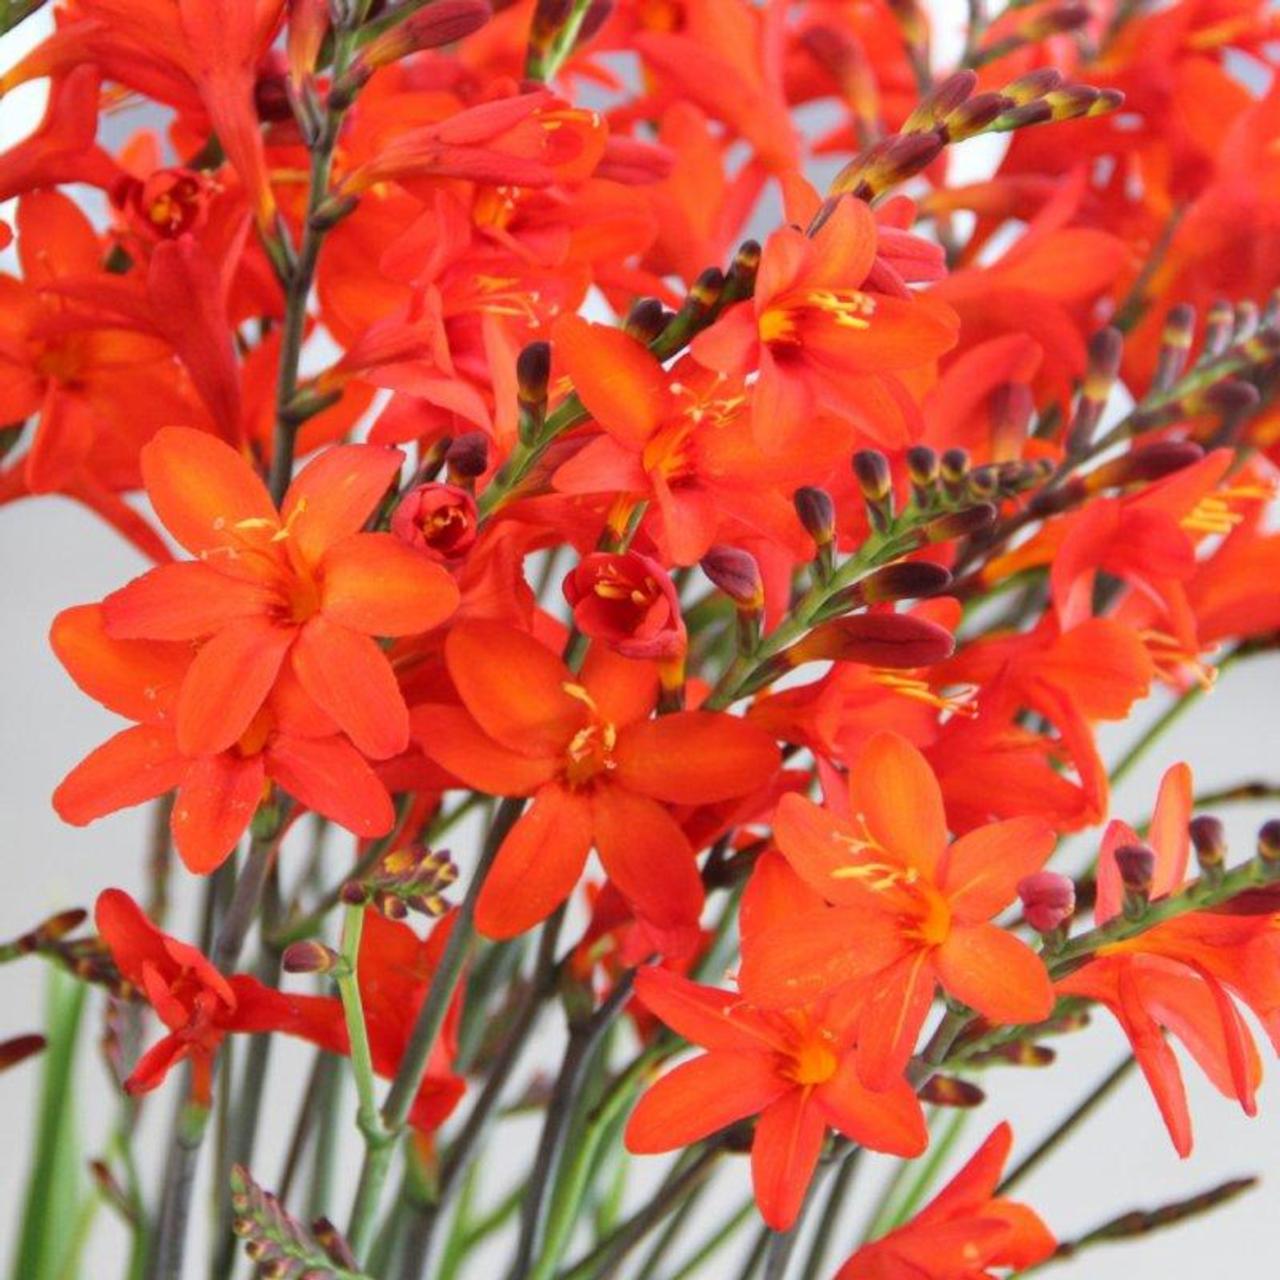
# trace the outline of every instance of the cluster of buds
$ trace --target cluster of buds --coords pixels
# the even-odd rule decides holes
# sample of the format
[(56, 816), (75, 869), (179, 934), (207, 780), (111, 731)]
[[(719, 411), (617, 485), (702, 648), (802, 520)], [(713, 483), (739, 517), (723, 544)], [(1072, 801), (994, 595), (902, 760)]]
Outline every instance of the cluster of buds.
[(975, 93), (979, 77), (971, 70), (958, 72), (939, 83), (904, 122), (901, 130), (864, 149), (838, 174), (829, 191), (834, 198), (847, 193), (869, 201), (923, 171), (950, 144), (985, 133), (1005, 132), (1033, 125), (1105, 114), (1119, 108), (1124, 96), (1117, 91), (1064, 82), (1060, 71), (1047, 67), (1031, 72), (996, 91)]
[(327, 1219), (318, 1219), (308, 1231), (283, 1208), (276, 1196), (260, 1187), (242, 1165), (234, 1165), (231, 1175), (233, 1230), (244, 1243), (245, 1251), (262, 1280), (370, 1280), (360, 1269), (346, 1241)]
[(60, 965), (80, 980), (105, 987), (119, 999), (132, 1000), (139, 998), (135, 989), (122, 978), (108, 951), (98, 938), (92, 936), (77, 939), (69, 937), (86, 921), (87, 912), (77, 908), (57, 913), (8, 943), (0, 944), (0, 964), (36, 953)]
[(389, 919), (401, 920), (412, 910), (434, 918), (444, 914), (448, 907), (443, 894), (457, 880), (458, 870), (447, 851), (435, 852), (416, 844), (391, 851), (384, 855), (372, 869), (358, 880), (349, 881), (342, 889), (342, 901), (351, 906), (370, 905)]

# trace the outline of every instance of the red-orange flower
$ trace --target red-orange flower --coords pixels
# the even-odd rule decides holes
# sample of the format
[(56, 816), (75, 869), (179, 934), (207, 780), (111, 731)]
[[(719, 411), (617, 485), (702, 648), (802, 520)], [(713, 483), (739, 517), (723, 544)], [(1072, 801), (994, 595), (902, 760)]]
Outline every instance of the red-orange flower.
[(632, 551), (621, 554), (593, 553), (585, 557), (564, 579), (563, 589), (578, 628), (586, 636), (602, 640), (624, 657), (669, 662), (682, 660), (688, 643), (676, 588), (662, 566), (650, 557)]
[(1025, 1270), (1052, 1256), (1057, 1242), (1036, 1213), (1026, 1206), (994, 1194), (1011, 1147), (1012, 1133), (1007, 1123), (1001, 1123), (951, 1181), (910, 1221), (885, 1236), (858, 1249), (839, 1271), (834, 1280), (993, 1280), (992, 1268)]
[(737, 304), (692, 343), (691, 352), (702, 364), (739, 378), (759, 367), (753, 398), (753, 423), (757, 439), (765, 444), (788, 437), (822, 408), (855, 422), (863, 431), (887, 445), (907, 442), (874, 409), (882, 399), (896, 400), (892, 375), (928, 363), (955, 344), (956, 322), (951, 309), (922, 295), (906, 299), (863, 289), (876, 259), (877, 231), (874, 217), (863, 202), (845, 197), (812, 239), (793, 228), (782, 228), (769, 238), (762, 255), (753, 302)]
[(778, 766), (777, 749), (765, 733), (731, 716), (693, 710), (650, 720), (658, 682), (653, 665), (620, 659), (594, 646), (579, 677), (531, 635), (501, 624), (467, 620), (453, 625), (445, 644), (446, 665), (463, 705), (426, 705), (413, 709), (414, 734), (426, 753), (468, 785), (491, 794), (532, 797), (533, 802), (506, 837), (480, 896), (476, 918), (481, 931), (492, 937), (513, 937), (544, 918), (570, 894), (594, 845), (610, 877), (639, 914), (659, 928), (695, 924), (704, 898), (691, 845), (667, 806), (704, 804), (746, 795), (765, 784)]
[(195, 948), (160, 931), (126, 893), (111, 888), (99, 896), (95, 912), (98, 929), (123, 977), (145, 995), (169, 1033), (143, 1054), (124, 1086), (132, 1094), (146, 1093), (161, 1084), (171, 1068), (187, 1058), (192, 1063), (192, 1100), (209, 1106), (214, 1058), (226, 1034), (278, 1032), (297, 1036), (341, 1052), (345, 1031), (339, 1002), (329, 997), (289, 995), (267, 987), (249, 975), (224, 976)]
[(373, 637), (417, 634), (436, 626), (455, 609), (459, 592), (446, 571), (389, 534), (359, 532), (398, 471), (402, 456), (396, 449), (356, 445), (331, 448), (305, 467), (290, 487), (279, 512), (249, 464), (230, 447), (204, 433), (169, 427), (143, 450), (142, 465), (147, 491), (163, 524), (199, 560), (155, 568), (103, 602), (108, 634), (120, 639), (203, 640), (179, 690), (173, 719), (178, 746), (187, 755), (209, 755), (225, 750), (243, 737), (275, 684), (287, 659), (301, 686), (368, 757), (385, 758), (404, 750), (409, 738), (408, 714), (392, 668)]
[(81, 689), (117, 713), (138, 722), (93, 750), (58, 786), (52, 801), (63, 820), (80, 826), (122, 808), (138, 804), (177, 788), (169, 822), (177, 851), (190, 871), (203, 875), (221, 864), (243, 835), (272, 781), (304, 806), (367, 838), (386, 833), (395, 821), (387, 791), (367, 763), (286, 669), (240, 738), (223, 752), (192, 755), (180, 750), (173, 723), (175, 703), (194, 656), (190, 643), (115, 639), (105, 632), (100, 606), (81, 606), (64, 611), (54, 621), (50, 639), (55, 653)]
[(1043, 866), (1055, 843), (1051, 827), (1029, 816), (977, 828), (949, 845), (941, 791), (924, 757), (898, 734), (881, 733), (870, 741), (850, 771), (849, 817), (841, 817), (797, 794), (783, 796), (773, 823), (779, 848), (807, 885), (831, 905), (744, 935), (743, 991), (749, 998), (773, 1007), (789, 1005), (853, 983), (850, 998), (863, 1001), (857, 1024), (860, 1073), (869, 1086), (884, 1087), (905, 1069), (938, 985), (995, 1023), (1035, 1023), (1048, 1015), (1053, 1005), (1052, 987), (1042, 961), (1022, 940), (988, 921), (1015, 901), (1018, 881)]

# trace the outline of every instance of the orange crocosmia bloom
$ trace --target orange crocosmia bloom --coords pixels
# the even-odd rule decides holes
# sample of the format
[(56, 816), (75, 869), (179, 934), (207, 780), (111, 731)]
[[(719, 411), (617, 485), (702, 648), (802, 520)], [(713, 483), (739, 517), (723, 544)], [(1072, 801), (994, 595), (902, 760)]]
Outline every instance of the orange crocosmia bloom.
[[(1088, 963), (1056, 984), (1058, 994), (1095, 999), (1106, 1006), (1124, 1029), (1179, 1155), (1187, 1157), (1192, 1149), (1192, 1129), (1181, 1072), (1163, 1031), (1180, 1039), (1211, 1081), (1225, 1096), (1237, 1098), (1247, 1114), (1254, 1114), (1261, 1067), (1254, 1040), (1231, 996), (1241, 998), (1256, 1012), (1280, 1052), (1280, 940), (1273, 915), (1242, 915), (1193, 912), (1158, 924), (1131, 939), (1103, 944)], [(1156, 856), (1151, 895), (1155, 900), (1181, 889), (1189, 855), (1188, 823), (1192, 809), (1192, 775), (1186, 764), (1175, 765), (1164, 774), (1147, 839)], [(1119, 912), (1124, 894), (1115, 851), (1143, 842), (1127, 824), (1114, 819), (1105, 832), (1099, 864), (1095, 922), (1103, 925)]]
[(1023, 1271), (1051, 1257), (1057, 1242), (1037, 1214), (1025, 1205), (995, 1195), (1013, 1141), (1010, 1125), (1001, 1122), (955, 1177), (912, 1220), (881, 1238), (858, 1249), (836, 1274), (835, 1280), (994, 1280), (993, 1268)]
[(459, 592), (447, 571), (389, 534), (359, 532), (398, 472), (402, 454), (394, 449), (354, 444), (326, 450), (298, 473), (278, 512), (262, 482), (242, 456), (206, 433), (167, 427), (143, 450), (142, 466), (147, 492), (164, 526), (199, 560), (162, 566), (133, 581), (103, 602), (107, 631), (113, 638), (203, 642), (181, 684), (173, 716), (177, 745), (185, 755), (213, 755), (234, 745), (248, 730), (288, 661), (302, 688), (364, 754), (379, 760), (402, 752), (409, 740), (408, 713), (391, 665), (373, 637), (417, 634), (436, 626), (455, 610)]
[(98, 930), (123, 978), (141, 992), (167, 1029), (167, 1034), (141, 1056), (124, 1086), (130, 1094), (142, 1094), (159, 1086), (173, 1066), (188, 1058), (192, 1067), (192, 1101), (209, 1106), (214, 1059), (226, 1034), (279, 1032), (296, 1036), (336, 1052), (344, 1051), (345, 1029), (340, 1002), (330, 997), (286, 994), (266, 986), (250, 975), (223, 976), (199, 950), (160, 931), (126, 893), (111, 888), (98, 897), (95, 914)]
[(80, 688), (112, 710), (139, 723), (114, 735), (77, 765), (54, 792), (53, 804), (64, 821), (79, 825), (177, 789), (170, 820), (175, 845), (187, 868), (198, 875), (213, 871), (237, 845), (272, 780), (307, 808), (368, 839), (386, 833), (394, 823), (394, 811), (385, 787), (332, 720), (311, 701), (286, 669), (239, 740), (219, 753), (189, 755), (180, 750), (174, 727), (174, 707), (195, 653), (189, 642), (118, 640), (106, 634), (100, 605), (69, 608), (55, 619), (50, 638), (53, 650)]
[(754, 368), (760, 371), (753, 398), (753, 424), (756, 437), (765, 448), (790, 436), (823, 409), (852, 421), (883, 445), (906, 444), (896, 427), (886, 438), (884, 423), (859, 411), (866, 398), (902, 400), (907, 393), (891, 376), (927, 364), (955, 345), (957, 326), (951, 309), (923, 295), (908, 299), (865, 291), (864, 286), (876, 260), (877, 232), (874, 216), (863, 202), (844, 197), (812, 239), (791, 226), (773, 233), (764, 246), (753, 300), (736, 304), (691, 343), (690, 352), (700, 363), (730, 376), (743, 377)]
[[(756, 1199), (765, 1222), (775, 1230), (788, 1230), (798, 1214), (829, 1128), (871, 1149), (907, 1157), (919, 1156), (929, 1141), (920, 1103), (913, 1089), (902, 1078), (889, 1081), (885, 1090), (869, 1090), (857, 1071), (856, 1017), (849, 1003), (825, 997), (783, 1009), (761, 1009), (734, 993), (697, 984), (666, 969), (646, 968), (637, 975), (637, 999), (670, 1028), (706, 1052), (661, 1077), (641, 1099), (628, 1124), (625, 1139), (629, 1151), (654, 1154), (685, 1146), (753, 1115), (759, 1115), (752, 1147), (752, 1180)], [(742, 904), (743, 929), (749, 930), (782, 920), (806, 905), (818, 909), (821, 904), (776, 854), (761, 858)]]
[(506, 837), (478, 900), (477, 927), (490, 937), (513, 937), (540, 921), (565, 900), (580, 877), (589, 849), (596, 847), (609, 877), (641, 916), (661, 929), (696, 923), (704, 899), (692, 846), (667, 806), (704, 804), (747, 795), (765, 784), (779, 766), (777, 749), (768, 735), (732, 716), (692, 710), (650, 720), (657, 687), (656, 668), (650, 663), (625, 659), (594, 645), (580, 677), (529, 634), (499, 623), (465, 620), (453, 626), (444, 644), (447, 668), (463, 705), (425, 705), (413, 709), (413, 732), (425, 752), (467, 785), (491, 794), (532, 797), (533, 802)]
[(905, 1070), (938, 986), (994, 1023), (1035, 1023), (1048, 1016), (1054, 1002), (1051, 983), (1041, 960), (1022, 940), (988, 921), (1015, 901), (1018, 881), (1043, 866), (1054, 846), (1054, 831), (1041, 819), (1023, 817), (976, 828), (949, 845), (941, 790), (925, 758), (899, 734), (883, 733), (873, 737), (854, 764), (849, 777), (851, 819), (847, 820), (795, 793), (782, 797), (773, 824), (778, 846), (805, 883), (832, 906), (799, 914), (744, 939), (743, 992), (751, 999), (777, 1008), (847, 986), (856, 1000), (866, 993), (857, 1022), (860, 1075), (869, 1086), (883, 1087)]

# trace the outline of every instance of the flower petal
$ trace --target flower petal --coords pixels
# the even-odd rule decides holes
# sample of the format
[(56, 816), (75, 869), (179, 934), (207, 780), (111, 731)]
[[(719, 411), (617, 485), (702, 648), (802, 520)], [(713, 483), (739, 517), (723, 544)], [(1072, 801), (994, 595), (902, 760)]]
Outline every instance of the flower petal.
[(330, 547), (321, 562), (321, 607), (326, 617), (351, 629), (378, 636), (416, 635), (436, 627), (455, 611), (459, 598), (458, 588), (446, 570), (388, 533), (355, 534)]
[(171, 825), (177, 850), (188, 870), (198, 876), (216, 870), (233, 850), (248, 826), (263, 795), (264, 769), (261, 755), (242, 757), (236, 752), (224, 752), (194, 760), (185, 774), (174, 804)]
[(628, 1122), (625, 1134), (626, 1149), (637, 1154), (654, 1154), (673, 1150), (700, 1140), (763, 1110), (794, 1086), (778, 1074), (768, 1053), (717, 1052), (701, 1055), (674, 1068), (652, 1085), (639, 1101)]
[(779, 752), (772, 738), (758, 727), (726, 714), (688, 710), (631, 725), (620, 734), (615, 752), (616, 780), (636, 792), (673, 804), (713, 803), (746, 795), (765, 786), (779, 767)]
[(358, 444), (337, 446), (320, 453), (301, 470), (290, 486), (282, 506), (282, 520), (304, 561), (315, 565), (331, 546), (360, 531), (398, 473), (404, 455), (399, 449), (381, 445)]
[(584, 799), (552, 783), (539, 790), (529, 808), (508, 833), (480, 893), (476, 913), (476, 927), (487, 937), (501, 939), (517, 936), (545, 918), (569, 896), (583, 869), (591, 842), (590, 808)]
[(411, 731), (424, 753), (468, 786), (491, 795), (512, 796), (529, 795), (555, 776), (558, 763), (551, 757), (529, 757), (507, 749), (485, 734), (473, 718), (461, 707), (430, 704), (414, 708), (410, 714)]
[(752, 1182), (755, 1198), (764, 1222), (775, 1231), (786, 1231), (794, 1224), (812, 1178), (826, 1133), (825, 1121), (809, 1089), (793, 1088), (768, 1107), (758, 1121), (751, 1151)]
[(667, 810), (649, 798), (633, 793), (622, 786), (606, 784), (598, 788), (590, 799), (595, 844), (607, 874), (635, 911), (649, 922), (663, 928), (696, 923), (701, 913), (704, 895), (693, 852), (683, 832)]
[(179, 755), (171, 728), (140, 724), (120, 732), (93, 751), (72, 770), (53, 793), (53, 805), (62, 820), (81, 827), (107, 814), (148, 801), (171, 790), (179, 784), (189, 763)]
[(175, 719), (179, 749), (191, 757), (224, 751), (241, 737), (268, 696), (289, 647), (298, 633), (294, 628), (278, 627), (265, 618), (248, 618), (228, 625), (200, 648), (185, 677), (177, 701)]
[(108, 634), (119, 639), (147, 639), (161, 641), (181, 641), (203, 638), (242, 618), (265, 615), (274, 598), (260, 582), (220, 574), (203, 563), (184, 561), (154, 568), (106, 597), (102, 606)]
[(835, 1075), (815, 1089), (815, 1099), (827, 1123), (854, 1141), (873, 1150), (910, 1158), (920, 1155), (928, 1145), (929, 1135), (920, 1101), (914, 1089), (903, 1079), (895, 1080), (886, 1090), (870, 1090), (859, 1080), (855, 1054), (848, 1054), (842, 1061)]
[(750, 1009), (736, 993), (698, 984), (665, 968), (645, 967), (636, 976), (636, 995), (648, 1010), (679, 1035), (705, 1049), (731, 1051), (785, 1051), (785, 1043), (768, 1021)]
[(935, 953), (939, 980), (949, 993), (975, 1009), (990, 1021), (999, 1024), (1036, 1023), (1048, 1017), (1053, 1007), (1052, 985), (1043, 961), (1018, 937), (994, 925), (982, 923), (973, 925), (953, 925), (949, 935)]
[(946, 843), (947, 827), (940, 788), (926, 759), (907, 739), (895, 733), (885, 732), (874, 735), (855, 762), (850, 775), (850, 792), (854, 813), (861, 813), (872, 836), (891, 853), (931, 874)]
[(384, 759), (399, 754), (409, 743), (409, 713), (388, 658), (371, 638), (316, 614), (302, 627), (292, 651), (293, 670), (306, 691), (338, 724), (361, 752), (373, 759)]
[(913, 1052), (931, 1005), (936, 986), (936, 974), (929, 947), (915, 949), (877, 977), (868, 987), (868, 997), (858, 1027), (858, 1072), (864, 1084), (873, 1089), (886, 1089), (901, 1077)]
[(395, 820), (395, 811), (386, 788), (361, 755), (339, 735), (313, 739), (277, 734), (268, 744), (265, 755), (267, 774), (306, 808), (332, 820), (363, 839), (375, 838), (390, 832)]
[(1020, 879), (1041, 869), (1052, 853), (1056, 839), (1053, 829), (1040, 818), (1018, 817), (972, 830), (951, 844), (944, 853), (938, 865), (937, 878), (956, 918), (966, 922), (987, 921), (1013, 902)]

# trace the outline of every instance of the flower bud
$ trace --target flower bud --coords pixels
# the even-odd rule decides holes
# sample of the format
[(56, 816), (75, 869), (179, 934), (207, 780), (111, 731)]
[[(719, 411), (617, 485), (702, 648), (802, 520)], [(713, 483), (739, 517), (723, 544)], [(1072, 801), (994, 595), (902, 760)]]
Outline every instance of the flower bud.
[(975, 1084), (957, 1077), (938, 1074), (931, 1077), (919, 1091), (921, 1100), (935, 1106), (968, 1109), (981, 1105), (985, 1100), (986, 1096), (983, 1090)]
[(1043, 870), (1021, 878), (1017, 887), (1027, 923), (1039, 933), (1046, 935), (1054, 933), (1069, 921), (1076, 909), (1075, 888), (1072, 879), (1056, 872)]
[(878, 667), (905, 669), (927, 666), (949, 657), (954, 650), (954, 636), (943, 627), (913, 615), (884, 612), (854, 615), (821, 625), (787, 651), (790, 665), (819, 660), (850, 661)]
[(281, 959), (281, 965), (285, 972), (296, 974), (323, 974), (332, 973), (345, 967), (345, 962), (339, 953), (316, 940), (303, 940), (292, 944), (286, 948)]
[(1115, 864), (1120, 875), (1124, 890), (1124, 914), (1127, 919), (1134, 920), (1140, 919), (1145, 913), (1149, 903), (1156, 862), (1156, 853), (1148, 845), (1131, 844), (1119, 846), (1114, 853)]
[(1166, 316), (1151, 391), (1158, 393), (1169, 390), (1182, 374), (1193, 339), (1196, 317), (1195, 308), (1184, 302), (1172, 308)]
[(923, 527), (920, 532), (925, 543), (933, 544), (970, 536), (987, 528), (994, 522), (998, 514), (995, 505), (988, 503), (980, 503), (954, 512), (938, 516)]
[(665, 569), (656, 561), (635, 551), (617, 554), (601, 552), (588, 554), (564, 579), (563, 590), (578, 629), (589, 638), (598, 639), (623, 656), (631, 658), (665, 660), (682, 657), (688, 644), (676, 589)]
[(668, 323), (670, 316), (659, 299), (651, 297), (641, 297), (632, 304), (625, 321), (623, 328), (628, 335), (647, 346), (659, 337)]
[(796, 513), (801, 523), (818, 548), (826, 547), (835, 540), (835, 507), (831, 496), (826, 490), (813, 486), (803, 486), (795, 491), (793, 497)]
[(940, 460), (940, 471), (945, 491), (948, 497), (959, 498), (963, 493), (970, 464), (970, 457), (967, 451), (961, 448), (950, 448), (943, 453)]
[(717, 546), (711, 548), (700, 562), (700, 567), (711, 582), (734, 602), (739, 610), (758, 612), (763, 609), (765, 591), (757, 559), (747, 551), (728, 546)]
[(1138, 483), (1148, 483), (1183, 469), (1200, 460), (1204, 452), (1200, 445), (1188, 441), (1161, 441), (1132, 449), (1129, 453), (1102, 465), (1083, 478), (1087, 493), (1096, 493), (1103, 489)]
[(519, 438), (526, 444), (533, 443), (541, 429), (546, 413), (551, 362), (551, 350), (548, 342), (536, 341), (525, 346), (518, 355), (516, 364)]
[(442, 563), (459, 559), (467, 553), (475, 542), (478, 516), (475, 500), (466, 490), (449, 484), (433, 483), (414, 487), (401, 500), (391, 516), (390, 531), (403, 542)]
[(722, 299), (724, 304), (750, 297), (753, 291), (762, 253), (761, 245), (757, 241), (749, 239), (743, 242), (736, 252), (726, 279)]
[(1235, 324), (1235, 310), (1230, 300), (1218, 299), (1211, 306), (1207, 314), (1202, 344), (1201, 362), (1211, 361), (1219, 358), (1227, 352), (1233, 340)]
[(1081, 453), (1089, 445), (1114, 387), (1123, 353), (1123, 336), (1117, 328), (1105, 328), (1093, 335), (1089, 345), (1089, 359), (1081, 395), (1067, 433), (1066, 448), (1069, 454)]
[(888, 459), (880, 450), (869, 449), (857, 451), (852, 460), (853, 471), (866, 504), (873, 527), (882, 532), (891, 523), (893, 516), (893, 493), (891, 472)]
[(1264, 823), (1259, 830), (1257, 840), (1257, 858), (1268, 876), (1280, 875), (1280, 819), (1272, 819)]
[(1221, 880), (1224, 872), (1226, 851), (1227, 847), (1224, 827), (1220, 820), (1210, 815), (1202, 815), (1192, 819), (1189, 825), (1189, 833), (1203, 877), (1211, 883)]
[(939, 461), (936, 451), (926, 445), (916, 445), (907, 450), (905, 458), (908, 475), (912, 486), (914, 499), (918, 507), (926, 509), (931, 505), (936, 497), (939, 474)]
[(872, 573), (850, 589), (858, 595), (858, 605), (870, 605), (905, 599), (922, 599), (943, 591), (951, 582), (951, 573), (942, 566), (926, 560), (904, 560), (886, 566)]

